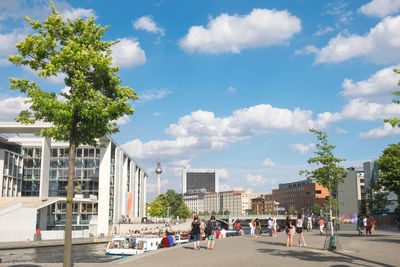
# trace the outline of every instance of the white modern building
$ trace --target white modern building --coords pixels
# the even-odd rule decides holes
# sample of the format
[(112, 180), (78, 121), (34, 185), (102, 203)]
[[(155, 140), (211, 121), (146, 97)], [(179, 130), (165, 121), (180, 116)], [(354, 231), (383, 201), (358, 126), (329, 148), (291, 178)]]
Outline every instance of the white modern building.
[(204, 189), (208, 192), (219, 192), (219, 177), (215, 169), (192, 169), (184, 168), (182, 174), (182, 192), (184, 195), (187, 191), (200, 190)]
[[(52, 127), (48, 124), (24, 125), (6, 122), (0, 124), (0, 242), (33, 240), (36, 229), (40, 229), (43, 239), (63, 238), (63, 231), (65, 223), (65, 201), (68, 170), (68, 143), (57, 142), (46, 137), (39, 137), (31, 135), (39, 132), (44, 127)], [(98, 140), (99, 146), (81, 146), (76, 149), (75, 174), (75, 183), (77, 187), (73, 201), (73, 237), (106, 236), (110, 233), (113, 226), (120, 222), (122, 218), (130, 218), (139, 220), (146, 215), (146, 182), (148, 175), (112, 138), (106, 136)], [(11, 137), (10, 134), (18, 135)]]

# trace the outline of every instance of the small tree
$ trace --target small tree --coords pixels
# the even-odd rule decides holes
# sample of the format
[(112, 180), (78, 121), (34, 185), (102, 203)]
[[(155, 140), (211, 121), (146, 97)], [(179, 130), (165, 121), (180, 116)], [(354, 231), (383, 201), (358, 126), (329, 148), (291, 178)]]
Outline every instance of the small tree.
[(148, 204), (147, 203), (148, 209), (148, 213), (153, 217), (165, 217), (166, 213), (166, 209), (162, 203), (162, 201), (158, 199), (156, 199), (154, 200)]
[(219, 210), (217, 214), (218, 215), (223, 215), (223, 211), (221, 210)]
[(206, 211), (202, 214), (205, 216), (207, 216), (211, 214), (207, 211)]
[[(301, 170), (299, 174), (305, 174), (308, 179), (314, 179), (320, 184), (329, 190), (331, 196), (335, 189), (337, 184), (344, 182), (343, 176), (345, 173), (345, 169), (337, 165), (345, 159), (336, 158), (333, 153), (335, 146), (328, 143), (327, 136), (326, 134), (320, 131), (313, 129), (308, 130), (316, 135), (319, 142), (316, 146), (316, 151), (314, 151), (315, 157), (311, 157), (307, 162), (310, 164), (315, 164), (320, 167), (312, 171), (305, 170)], [(330, 215), (331, 236), (333, 236), (332, 211), (332, 197), (329, 197)]]
[(212, 210), (211, 215), (215, 215), (214, 216), (217, 214), (215, 213), (217, 212), (213, 211)]
[(30, 106), (28, 110), (23, 110), (15, 120), (25, 124), (31, 124), (37, 121), (47, 122), (53, 124), (51, 128), (41, 130), (41, 135), (52, 138), (57, 141), (69, 142), (68, 186), (66, 201), (66, 213), (64, 255), (64, 267), (71, 267), (72, 251), (72, 203), (74, 191), (74, 181), (75, 149), (82, 144), (96, 146), (99, 138), (118, 131), (117, 123), (113, 122), (125, 115), (130, 115), (135, 112), (128, 101), (137, 99), (136, 94), (131, 88), (120, 85), (121, 81), (117, 73), (119, 69), (117, 65), (112, 67), (111, 48), (116, 42), (101, 41), (103, 36), (108, 27), (104, 28), (94, 23), (94, 16), (87, 20), (77, 19), (64, 21), (51, 2), (52, 11), (44, 22), (31, 20), (28, 16), (26, 19), (35, 33), (29, 35), (15, 46), (20, 54), (9, 56), (9, 61), (18, 66), (24, 66), (38, 72), (39, 76), (44, 78), (63, 74), (65, 85), (69, 87), (69, 92), (60, 92), (57, 96), (56, 92), (47, 92), (41, 89), (37, 83), (22, 79), (10, 78), (12, 90), (18, 90), (27, 95)]
[(379, 174), (379, 178), (378, 184), (386, 190), (394, 192), (397, 196), (398, 202), (398, 210), (400, 207), (400, 143), (396, 144), (390, 144), (383, 152), (381, 156), (377, 161), (377, 166)]
[(314, 203), (313, 207), (312, 205), (312, 210), (313, 214), (318, 215), (320, 215), (321, 210), (321, 206), (317, 203)]
[(294, 206), (290, 206), (288, 209), (289, 214), (293, 215), (294, 214), (296, 213), (296, 210)]
[(175, 213), (176, 215), (176, 217), (183, 218), (190, 218), (191, 216), (190, 210), (189, 209), (185, 203), (181, 203), (181, 204), (178, 208)]
[(224, 215), (229, 215), (230, 213), (230, 211), (229, 210), (225, 210), (224, 213)]

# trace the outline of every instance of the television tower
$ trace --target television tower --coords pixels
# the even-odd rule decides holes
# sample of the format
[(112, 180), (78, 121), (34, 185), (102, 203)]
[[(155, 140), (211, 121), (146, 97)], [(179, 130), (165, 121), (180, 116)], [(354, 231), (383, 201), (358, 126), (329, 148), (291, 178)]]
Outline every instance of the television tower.
[(161, 195), (160, 194), (160, 178), (162, 171), (160, 160), (160, 140), (159, 142), (159, 148), (158, 155), (157, 168), (156, 166), (155, 172), (157, 175), (157, 196)]

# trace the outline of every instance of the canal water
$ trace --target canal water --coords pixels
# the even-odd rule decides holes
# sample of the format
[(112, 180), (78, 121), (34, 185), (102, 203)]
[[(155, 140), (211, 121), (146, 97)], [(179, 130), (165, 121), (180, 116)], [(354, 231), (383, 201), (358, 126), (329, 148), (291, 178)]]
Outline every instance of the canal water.
[[(21, 262), (44, 263), (59, 263), (63, 262), (63, 246), (59, 246), (55, 247), (46, 247), (23, 249), (0, 250), (0, 258), (3, 263), (16, 263)], [(115, 257), (105, 256), (106, 243), (100, 244), (72, 245), (72, 263), (96, 263), (109, 262), (118, 259)]]

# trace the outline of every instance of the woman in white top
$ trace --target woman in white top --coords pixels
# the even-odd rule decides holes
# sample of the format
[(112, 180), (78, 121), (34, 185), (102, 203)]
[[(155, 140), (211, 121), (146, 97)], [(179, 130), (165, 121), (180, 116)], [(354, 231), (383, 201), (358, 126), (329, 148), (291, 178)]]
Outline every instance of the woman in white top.
[[(298, 238), (299, 246), (301, 247), (303, 244), (305, 248), (306, 246), (306, 245), (303, 234), (303, 222), (302, 215), (299, 213), (296, 220), (296, 231)], [(301, 242), (302, 240), (302, 244)]]
[(277, 227), (277, 222), (275, 214), (273, 214), (273, 237), (276, 237)]
[(253, 220), (255, 219), (251, 220), (249, 224), (251, 232), (250, 231), (251, 236), (254, 236), (255, 234), (255, 220)]

